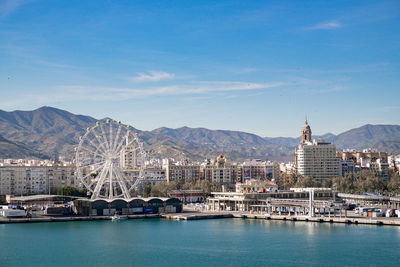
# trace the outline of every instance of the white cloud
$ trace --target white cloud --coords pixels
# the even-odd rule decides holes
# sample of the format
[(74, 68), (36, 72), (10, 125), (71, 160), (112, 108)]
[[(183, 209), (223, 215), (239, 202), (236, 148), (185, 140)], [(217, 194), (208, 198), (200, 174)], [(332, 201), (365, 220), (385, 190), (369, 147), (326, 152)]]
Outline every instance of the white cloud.
[(256, 83), (244, 82), (222, 81), (205, 81), (203, 82), (192, 82), (180, 85), (155, 86), (146, 88), (127, 88), (105, 87), (95, 87), (80, 85), (71, 85), (57, 86), (52, 91), (45, 94), (30, 93), (18, 96), (18, 101), (11, 101), (6, 99), (0, 100), (0, 105), (10, 109), (33, 103), (37, 106), (40, 105), (51, 105), (69, 102), (82, 101), (90, 102), (91, 101), (97, 102), (102, 101), (111, 101), (116, 102), (130, 99), (143, 98), (155, 96), (171, 96), (184, 95), (189, 97), (193, 97), (193, 100), (202, 100), (203, 97), (218, 97), (218, 94), (224, 93), (225, 96), (234, 92), (244, 91), (253, 92), (259, 92), (265, 89), (277, 87), (284, 84), (279, 82), (271, 83)]
[(234, 73), (239, 74), (251, 73), (260, 71), (259, 69), (255, 68), (243, 68), (241, 69), (240, 69), (233, 71)]
[(395, 111), (400, 110), (400, 106), (385, 106), (380, 109), (383, 111)]
[(164, 80), (169, 80), (174, 78), (176, 76), (175, 75), (170, 73), (158, 71), (149, 71), (146, 73), (137, 73), (137, 76), (131, 77), (128, 79), (134, 82), (148, 82), (146, 81), (154, 82)]
[(348, 88), (341, 86), (334, 86), (332, 87), (331, 87), (323, 89), (318, 89), (308, 90), (307, 92), (311, 94), (317, 94), (332, 93), (345, 91), (349, 90)]
[(325, 22), (319, 23), (313, 26), (306, 28), (308, 30), (326, 30), (340, 28), (343, 26), (342, 24), (336, 21), (331, 21), (329, 22)]
[(158, 95), (178, 95), (199, 94), (203, 94), (220, 92), (241, 91), (258, 90), (270, 88), (280, 86), (284, 83), (255, 83), (243, 82), (221, 81), (204, 81), (202, 82), (192, 82), (188, 84), (176, 85), (171, 85), (155, 87), (151, 87), (146, 89), (126, 88), (106, 88), (105, 87), (106, 91), (113, 92), (113, 96), (118, 95), (130, 98), (142, 97)]
[(61, 99), (70, 100), (74, 99), (99, 101), (104, 100), (111, 100), (116, 101), (128, 99), (145, 97), (169, 95), (202, 95), (211, 93), (241, 91), (249, 91), (266, 89), (283, 85), (283, 83), (275, 82), (277, 83), (256, 83), (240, 82), (218, 81), (210, 81), (208, 82), (192, 82), (188, 84), (150, 87), (146, 89), (128, 88), (100, 87), (92, 87), (75, 85), (73, 86), (59, 86), (57, 95), (54, 99)]
[(28, 1), (16, 0), (4, 0), (0, 1), (0, 17), (4, 17), (10, 14), (16, 10), (22, 5), (26, 3)]

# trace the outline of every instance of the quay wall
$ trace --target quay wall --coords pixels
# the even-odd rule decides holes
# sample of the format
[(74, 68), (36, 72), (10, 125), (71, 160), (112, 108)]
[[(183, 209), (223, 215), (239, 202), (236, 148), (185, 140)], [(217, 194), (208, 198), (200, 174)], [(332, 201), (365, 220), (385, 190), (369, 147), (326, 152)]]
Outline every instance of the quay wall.
[[(241, 219), (253, 219), (274, 220), (311, 222), (330, 223), (355, 224), (400, 226), (400, 218), (390, 218), (378, 217), (374, 218), (368, 217), (315, 217), (286, 215), (268, 215), (232, 212), (195, 212), (191, 213), (157, 214), (128, 215), (123, 217), (127, 219), (161, 218), (173, 220), (191, 220), (214, 219), (243, 218)], [(112, 216), (79, 216), (74, 217), (50, 217), (28, 218), (0, 218), (0, 224), (21, 223), (57, 222), (80, 221), (111, 220)]]
[[(79, 221), (83, 221), (106, 220), (111, 220), (112, 216), (73, 216), (69, 217), (47, 217), (25, 218), (0, 218), (0, 224), (21, 223), (29, 223), (50, 222), (58, 222)], [(132, 219), (155, 218), (160, 218), (160, 214), (144, 214), (140, 215), (132, 215), (120, 216), (126, 219)]]
[(240, 213), (236, 212), (232, 213), (223, 212), (219, 213), (214, 212), (210, 213), (204, 212), (199, 213), (193, 213), (171, 214), (166, 214), (161, 216), (168, 219), (181, 220), (189, 220), (212, 219), (239, 218), (248, 219), (278, 220), (289, 221), (317, 222), (324, 223), (331, 223), (354, 224), (382, 225), (400, 226), (400, 218), (368, 217), (310, 217), (306, 216), (284, 215), (264, 215), (260, 214)]

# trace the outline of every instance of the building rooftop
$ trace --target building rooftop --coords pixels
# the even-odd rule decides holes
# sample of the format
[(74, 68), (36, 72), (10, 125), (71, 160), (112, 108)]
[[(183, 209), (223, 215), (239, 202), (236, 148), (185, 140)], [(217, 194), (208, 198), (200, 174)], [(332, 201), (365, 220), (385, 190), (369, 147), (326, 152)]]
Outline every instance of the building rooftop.
[(10, 198), (10, 200), (15, 201), (28, 201), (43, 200), (57, 198), (66, 198), (77, 199), (81, 197), (72, 196), (58, 195), (29, 195), (31, 196), (26, 196), (14, 197)]

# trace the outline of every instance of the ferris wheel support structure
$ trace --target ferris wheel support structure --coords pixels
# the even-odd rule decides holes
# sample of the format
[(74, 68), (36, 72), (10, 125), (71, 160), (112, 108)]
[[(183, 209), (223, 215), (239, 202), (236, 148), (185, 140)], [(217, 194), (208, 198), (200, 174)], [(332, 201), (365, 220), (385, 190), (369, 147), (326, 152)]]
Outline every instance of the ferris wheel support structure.
[[(76, 149), (76, 159), (77, 175), (82, 184), (86, 187), (91, 194), (91, 199), (106, 198), (104, 199), (125, 198), (131, 198), (130, 192), (142, 182), (144, 178), (144, 167), (146, 155), (144, 151), (143, 146), (135, 132), (128, 126), (112, 120), (108, 120), (105, 122), (97, 122), (95, 126), (88, 128), (84, 135), (80, 139), (78, 147)], [(127, 167), (124, 162), (126, 157), (130, 157), (128, 161), (130, 165), (128, 167), (135, 170), (136, 177), (124, 175), (122, 169)]]

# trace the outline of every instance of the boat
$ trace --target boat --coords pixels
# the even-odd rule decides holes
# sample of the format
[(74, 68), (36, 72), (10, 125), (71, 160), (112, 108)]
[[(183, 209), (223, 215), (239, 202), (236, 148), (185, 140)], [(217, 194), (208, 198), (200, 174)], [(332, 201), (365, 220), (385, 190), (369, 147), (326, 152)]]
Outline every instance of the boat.
[(121, 217), (120, 215), (116, 214), (110, 218), (112, 219), (110, 220), (115, 221), (125, 220), (128, 218), (126, 217)]

